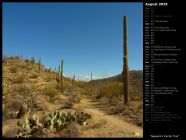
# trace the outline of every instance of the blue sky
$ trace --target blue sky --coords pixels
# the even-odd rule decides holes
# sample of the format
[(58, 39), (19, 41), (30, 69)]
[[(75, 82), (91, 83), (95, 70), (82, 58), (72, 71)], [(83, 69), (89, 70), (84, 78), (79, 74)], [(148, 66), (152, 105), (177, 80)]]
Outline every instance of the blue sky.
[(125, 14), (128, 18), (128, 41), (129, 63), (129, 70), (142, 70), (143, 66), (143, 3), (3, 3), (3, 54), (10, 56), (21, 55), (25, 58), (35, 57), (36, 61), (40, 56), (43, 64), (47, 67), (57, 68), (62, 58), (64, 59), (64, 74), (68, 76), (73, 76), (74, 74), (81, 79), (85, 79), (90, 77), (90, 73), (92, 72), (95, 79), (98, 78), (112, 76), (121, 73), (123, 62), (122, 54), (123, 56), (123, 17)]

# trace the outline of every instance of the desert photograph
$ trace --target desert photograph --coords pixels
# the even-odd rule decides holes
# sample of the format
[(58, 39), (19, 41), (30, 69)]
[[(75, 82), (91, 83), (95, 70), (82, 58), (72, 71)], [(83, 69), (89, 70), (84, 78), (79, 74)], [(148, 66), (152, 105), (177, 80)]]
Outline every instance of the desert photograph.
[(88, 137), (97, 138), (113, 137), (116, 138), (143, 138), (143, 4), (134, 2), (128, 3), (55, 3), (9, 3), (2, 4), (2, 61), (2, 135), (6, 138), (80, 138)]

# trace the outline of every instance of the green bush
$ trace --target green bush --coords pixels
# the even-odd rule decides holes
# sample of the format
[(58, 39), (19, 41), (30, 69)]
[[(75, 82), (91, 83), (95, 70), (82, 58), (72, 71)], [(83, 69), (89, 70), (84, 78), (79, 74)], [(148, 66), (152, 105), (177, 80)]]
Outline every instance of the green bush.
[(53, 87), (49, 87), (49, 88), (44, 89), (44, 91), (43, 91), (45, 95), (49, 96), (50, 97), (50, 101), (52, 101), (52, 99), (54, 99), (58, 94), (58, 90)]
[(123, 93), (122, 89), (123, 91), (123, 84), (118, 82), (113, 82), (111, 83), (106, 83), (103, 87), (103, 91), (105, 95), (115, 95), (116, 96), (122, 94)]

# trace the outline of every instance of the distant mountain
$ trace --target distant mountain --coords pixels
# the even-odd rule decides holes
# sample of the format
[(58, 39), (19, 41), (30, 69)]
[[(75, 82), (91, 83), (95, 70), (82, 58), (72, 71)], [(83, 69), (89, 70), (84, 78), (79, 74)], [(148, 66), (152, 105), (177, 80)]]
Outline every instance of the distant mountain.
[[(138, 80), (139, 81), (143, 82), (143, 70), (133, 70), (129, 72), (129, 79), (131, 82), (134, 81)], [(122, 82), (122, 74), (118, 74), (118, 75), (106, 78), (94, 80), (90, 81), (90, 82), (94, 83), (105, 82), (114, 82), (112, 81), (118, 82)]]
[[(142, 100), (143, 98), (143, 71), (141, 70), (135, 71), (137, 70), (133, 70), (129, 72), (129, 88), (130, 98), (136, 100), (136, 99), (138, 100)], [(118, 75), (107, 78), (99, 79), (90, 81), (89, 83), (95, 86), (96, 86), (100, 87), (98, 86), (107, 87), (109, 84), (110, 88), (106, 88), (108, 93), (109, 92), (114, 92), (115, 92), (119, 90), (119, 93), (122, 94), (123, 92), (123, 88), (122, 84), (123, 86), (122, 78), (123, 80), (122, 74), (118, 74)], [(115, 86), (115, 88), (116, 89), (112, 88), (112, 85), (114, 87)], [(118, 85), (119, 86), (116, 86), (114, 85)], [(112, 90), (110, 91), (108, 89)]]

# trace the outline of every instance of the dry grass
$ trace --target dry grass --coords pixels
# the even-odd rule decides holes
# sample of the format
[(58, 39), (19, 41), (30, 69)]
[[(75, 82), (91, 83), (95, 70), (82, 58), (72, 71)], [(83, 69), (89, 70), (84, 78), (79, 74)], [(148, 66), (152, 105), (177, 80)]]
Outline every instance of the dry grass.
[(16, 73), (18, 74), (14, 75), (14, 78), (12, 80), (13, 83), (18, 84), (25, 82), (26, 79), (26, 75), (22, 73)]
[(10, 138), (15, 138), (17, 134), (18, 130), (17, 124), (17, 120), (5, 120), (7, 121), (3, 121), (2, 134), (3, 137)]

